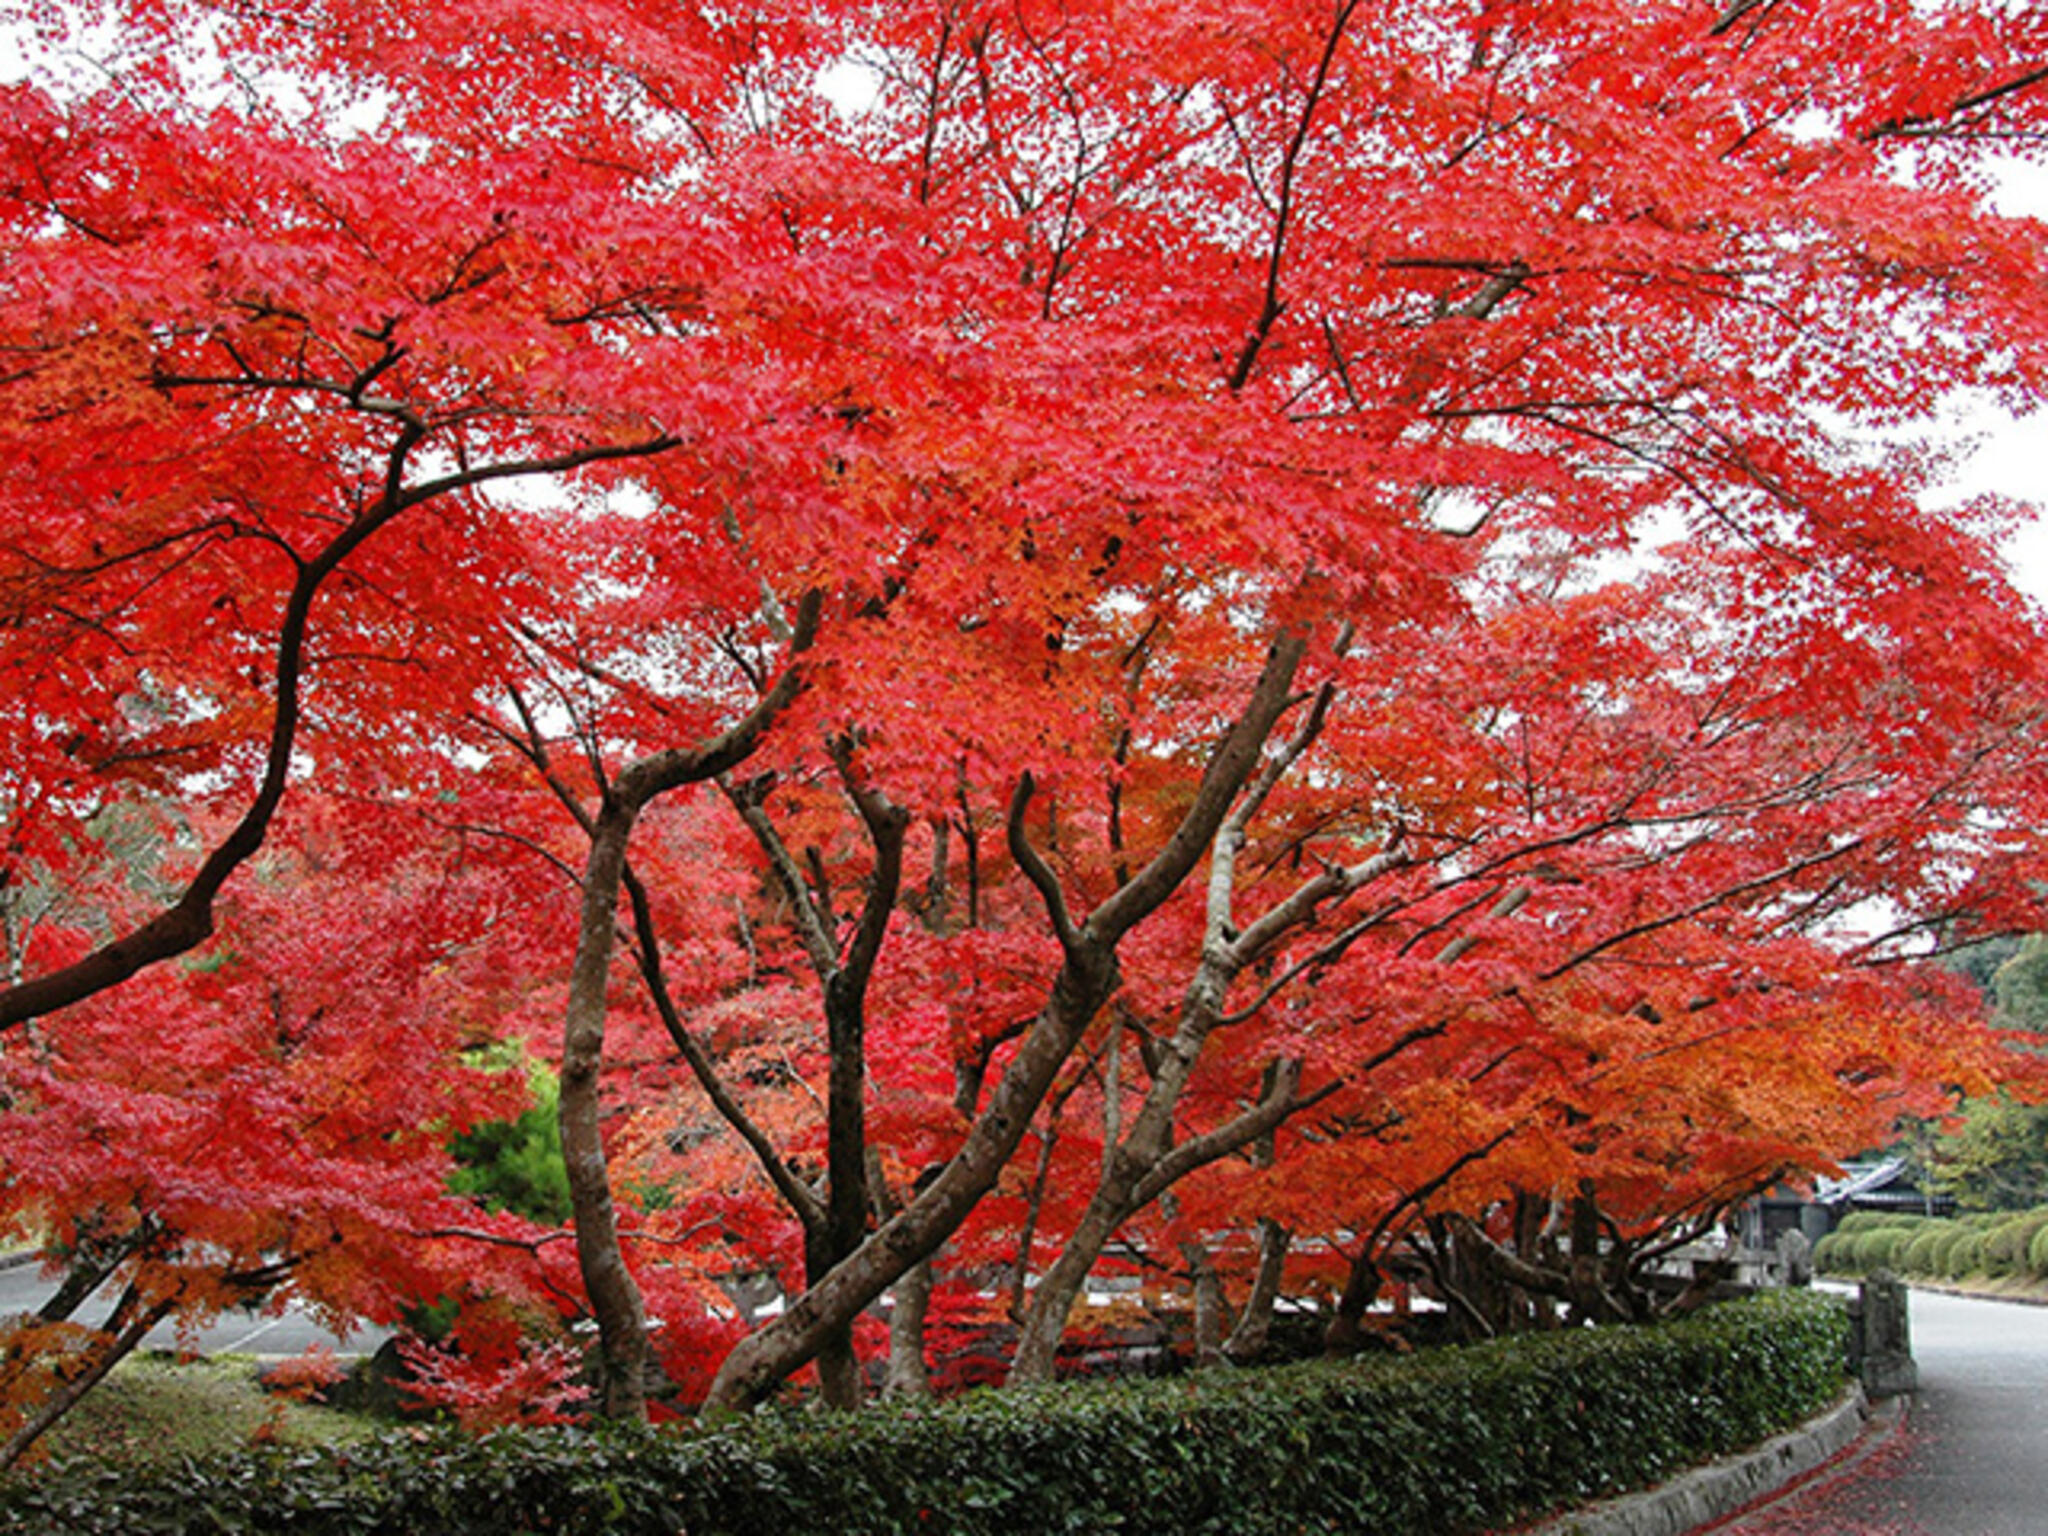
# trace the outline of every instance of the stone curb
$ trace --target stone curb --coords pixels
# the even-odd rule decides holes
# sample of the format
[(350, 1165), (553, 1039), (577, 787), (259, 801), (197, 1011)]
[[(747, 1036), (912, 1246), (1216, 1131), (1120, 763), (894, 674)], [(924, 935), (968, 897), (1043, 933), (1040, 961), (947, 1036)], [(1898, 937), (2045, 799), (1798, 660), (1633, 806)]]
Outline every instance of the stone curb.
[(1815, 1470), (1847, 1448), (1862, 1434), (1871, 1409), (1859, 1383), (1835, 1407), (1753, 1450), (1705, 1465), (1649, 1490), (1593, 1505), (1528, 1529), (1520, 1536), (1685, 1536), (1767, 1496)]

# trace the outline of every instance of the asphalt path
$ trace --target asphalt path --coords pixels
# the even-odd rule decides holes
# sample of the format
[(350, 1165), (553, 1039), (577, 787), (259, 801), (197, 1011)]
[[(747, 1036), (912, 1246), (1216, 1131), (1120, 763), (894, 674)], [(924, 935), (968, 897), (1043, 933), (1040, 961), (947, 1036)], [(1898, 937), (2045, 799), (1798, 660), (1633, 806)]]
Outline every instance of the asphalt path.
[[(188, 1339), (181, 1339), (173, 1325), (166, 1323), (151, 1331), (140, 1347), (145, 1350), (192, 1351), (206, 1355), (235, 1353), (268, 1356), (293, 1356), (322, 1344), (342, 1358), (372, 1354), (389, 1334), (383, 1330), (362, 1328), (342, 1339), (300, 1308), (289, 1307), (274, 1316), (246, 1309), (233, 1309)], [(0, 1317), (36, 1310), (54, 1292), (55, 1282), (44, 1278), (37, 1263), (0, 1265)], [(74, 1316), (75, 1321), (95, 1325), (105, 1321), (117, 1297), (110, 1286), (88, 1299)]]
[(1917, 1291), (1912, 1292), (1910, 1324), (1920, 1383), (1900, 1424), (1786, 1496), (1711, 1528), (1715, 1536), (2048, 1536), (2048, 1309)]

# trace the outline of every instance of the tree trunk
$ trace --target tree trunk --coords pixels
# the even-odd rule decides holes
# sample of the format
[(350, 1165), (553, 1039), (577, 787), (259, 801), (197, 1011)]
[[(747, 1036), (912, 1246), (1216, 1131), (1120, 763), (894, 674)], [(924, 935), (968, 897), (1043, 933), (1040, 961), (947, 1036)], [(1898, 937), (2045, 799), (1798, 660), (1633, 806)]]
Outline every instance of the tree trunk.
[[(859, 1408), (864, 1396), (864, 1382), (856, 1352), (851, 1320), (827, 1336), (821, 1344), (816, 1361), (821, 1400), (829, 1408), (847, 1410)], [(810, 1286), (833, 1269), (842, 1256), (829, 1220), (812, 1226), (806, 1233), (806, 1284)]]
[(596, 822), (586, 872), (579, 938), (566, 1013), (558, 1112), (581, 1274), (599, 1335), (598, 1408), (608, 1418), (642, 1420), (646, 1417), (646, 1379), (649, 1354), (643, 1299), (622, 1253), (601, 1130), (599, 1092), (616, 909), (635, 812), (632, 807), (609, 804)]
[(1032, 1293), (1008, 1379), (1012, 1384), (1051, 1380), (1057, 1345), (1088, 1275), (1118, 1228), (1190, 1171), (1226, 1156), (1270, 1131), (1299, 1104), (1294, 1095), (1300, 1073), (1299, 1061), (1287, 1060), (1266, 1076), (1267, 1094), (1259, 1103), (1223, 1126), (1175, 1146), (1171, 1142), (1173, 1114), (1200, 1043), (1177, 1038), (1163, 1053), (1159, 1069), (1127, 1139), (1108, 1159), (1095, 1192), (1064, 1249)]
[(1336, 1308), (1325, 1330), (1323, 1348), (1327, 1355), (1344, 1355), (1357, 1352), (1363, 1340), (1363, 1318), (1377, 1299), (1384, 1280), (1383, 1271), (1374, 1260), (1376, 1234), (1367, 1238), (1350, 1267)]
[[(882, 1387), (884, 1399), (923, 1399), (934, 1395), (924, 1350), (924, 1329), (935, 1276), (934, 1260), (927, 1258), (912, 1266), (892, 1287), (889, 1323), (889, 1346)], [(885, 1177), (878, 1148), (868, 1148), (868, 1186), (878, 1222), (886, 1222), (901, 1209)]]
[(1266, 1348), (1292, 1236), (1292, 1231), (1270, 1217), (1262, 1217), (1259, 1222), (1260, 1255), (1252, 1286), (1236, 1326), (1223, 1347), (1223, 1355), (1234, 1364), (1248, 1364), (1259, 1358)]
[(1053, 1380), (1057, 1349), (1069, 1317), (1101, 1252), (1127, 1215), (1128, 1193), (1136, 1178), (1126, 1159), (1119, 1158), (1119, 1170), (1105, 1175), (1062, 1252), (1031, 1292), (1021, 1326), (1017, 1349), (1006, 1379), (1009, 1384), (1039, 1383)]
[(599, 815), (587, 825), (592, 843), (586, 863), (577, 942), (565, 1015), (558, 1115), (581, 1273), (599, 1335), (599, 1409), (606, 1417), (645, 1420), (649, 1349), (643, 1299), (626, 1262), (620, 1240), (601, 1131), (599, 1091), (619, 896), (625, 880), (629, 839), (640, 811), (656, 797), (684, 784), (711, 780), (743, 761), (803, 686), (798, 660), (814, 641), (822, 599), (815, 589), (804, 594), (790, 646), (790, 664), (749, 713), (725, 731), (693, 747), (656, 752), (631, 762), (608, 788)]
[(852, 1255), (728, 1355), (706, 1396), (707, 1413), (750, 1408), (821, 1348), (829, 1336), (952, 1235), (998, 1179), (1070, 1055), (1117, 985), (1117, 949), (1123, 937), (1173, 896), (1209, 847), (1244, 785), (1258, 769), (1265, 742), (1293, 702), (1291, 684), (1307, 650), (1305, 636), (1288, 631), (1274, 641), (1250, 698), (1210, 757), (1194, 800), (1154, 857), (1077, 925), (1057, 878), (1027, 837), (1024, 820), (1036, 787), (1028, 774), (1018, 784), (1008, 816), (1010, 847), (1019, 868), (1039, 893), (1064, 957), (1046, 1003), (1023, 1036), (981, 1115), (972, 1123), (958, 1152), (904, 1210), (869, 1236)]
[(1064, 968), (1044, 1011), (1029, 1030), (958, 1153), (906, 1208), (868, 1237), (857, 1251), (791, 1303), (782, 1315), (735, 1346), (715, 1377), (704, 1406), (708, 1412), (748, 1409), (762, 1400), (789, 1374), (814, 1357), (828, 1337), (950, 1236), (1000, 1177), (1058, 1069), (1115, 984), (1113, 961), (1106, 955), (1092, 964), (1087, 957)]
[[(1518, 1189), (1514, 1197), (1515, 1252), (1528, 1263), (1542, 1265), (1545, 1234), (1555, 1206), (1549, 1198)], [(1556, 1304), (1550, 1297), (1518, 1287), (1518, 1326), (1535, 1331), (1548, 1331), (1557, 1325)]]
[(102, 1333), (95, 1347), (87, 1351), (82, 1364), (64, 1373), (51, 1391), (0, 1444), (0, 1473), (12, 1468), (43, 1433), (56, 1423), (105, 1377), (111, 1369), (134, 1350), (154, 1326), (172, 1313), (177, 1297), (163, 1298), (137, 1312), (139, 1294), (130, 1286), (110, 1319), (112, 1331)]
[[(829, 977), (825, 985), (829, 1048), (827, 1217), (821, 1243), (807, 1266), (806, 1283), (813, 1284), (859, 1247), (867, 1228), (868, 1194), (865, 1107), (864, 1005), (858, 991), (845, 987), (846, 972)], [(865, 1393), (850, 1320), (830, 1335), (817, 1361), (821, 1390), (826, 1406), (848, 1410), (859, 1407)]]
[(933, 1389), (924, 1348), (925, 1324), (934, 1283), (934, 1265), (928, 1258), (912, 1266), (894, 1285), (890, 1329), (889, 1355), (883, 1388), (884, 1399), (922, 1399), (932, 1397)]
[(855, 1346), (852, 1326), (848, 1324), (828, 1335), (820, 1348), (816, 1359), (821, 1401), (827, 1408), (848, 1411), (859, 1408), (865, 1396), (865, 1382)]

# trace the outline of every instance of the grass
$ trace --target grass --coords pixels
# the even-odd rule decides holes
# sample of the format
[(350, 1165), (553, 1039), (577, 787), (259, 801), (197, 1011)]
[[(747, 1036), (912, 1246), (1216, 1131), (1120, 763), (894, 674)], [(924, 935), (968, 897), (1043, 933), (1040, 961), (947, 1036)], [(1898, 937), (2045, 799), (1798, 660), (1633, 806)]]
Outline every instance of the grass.
[(265, 1440), (300, 1446), (340, 1444), (365, 1437), (373, 1427), (369, 1419), (333, 1409), (303, 1404), (264, 1390), (257, 1380), (258, 1363), (251, 1357), (230, 1355), (181, 1361), (173, 1355), (157, 1353), (133, 1357), (120, 1365), (42, 1438), (40, 1448), (53, 1455), (82, 1456), (132, 1466), (173, 1464), (187, 1455), (202, 1455)]

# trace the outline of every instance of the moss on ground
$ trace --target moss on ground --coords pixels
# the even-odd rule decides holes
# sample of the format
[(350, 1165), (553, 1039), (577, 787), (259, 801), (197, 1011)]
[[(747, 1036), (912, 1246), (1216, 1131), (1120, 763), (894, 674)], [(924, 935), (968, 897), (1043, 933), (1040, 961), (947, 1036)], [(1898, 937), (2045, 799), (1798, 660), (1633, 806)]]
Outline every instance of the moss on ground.
[(201, 1456), (266, 1441), (303, 1446), (344, 1443), (366, 1437), (374, 1428), (368, 1419), (266, 1392), (258, 1382), (258, 1361), (247, 1356), (223, 1356), (182, 1361), (169, 1354), (149, 1354), (128, 1359), (43, 1437), (40, 1449), (55, 1456), (81, 1456), (132, 1466), (170, 1465), (187, 1456)]

